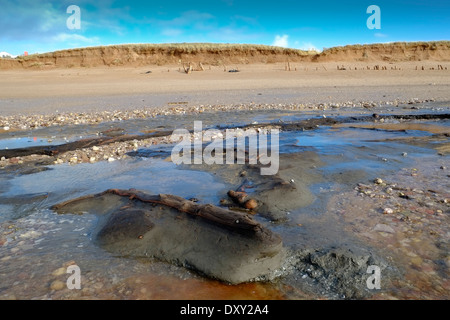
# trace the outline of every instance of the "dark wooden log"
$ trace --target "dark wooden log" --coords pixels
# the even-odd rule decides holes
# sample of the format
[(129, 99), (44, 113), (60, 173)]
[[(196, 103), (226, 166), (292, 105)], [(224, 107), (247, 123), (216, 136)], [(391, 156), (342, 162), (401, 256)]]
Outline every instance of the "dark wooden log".
[(171, 135), (172, 131), (160, 131), (147, 134), (137, 135), (130, 135), (126, 134), (113, 137), (109, 136), (83, 139), (59, 145), (45, 146), (38, 146), (23, 148), (8, 149), (0, 150), (0, 157), (10, 158), (17, 157), (21, 157), (35, 154), (40, 155), (56, 156), (65, 152), (86, 148), (90, 148), (94, 146), (100, 146), (120, 142), (135, 140), (142, 140), (154, 137), (159, 137)]
[(95, 195), (85, 196), (58, 204), (51, 207), (51, 209), (57, 211), (68, 205), (91, 198), (99, 197), (108, 194), (112, 194), (120, 196), (127, 197), (131, 200), (137, 200), (142, 202), (151, 203), (162, 205), (169, 207), (190, 215), (200, 217), (214, 223), (237, 230), (254, 231), (261, 231), (262, 226), (249, 215), (240, 212), (236, 212), (209, 204), (200, 204), (175, 195), (163, 194), (155, 195), (149, 194), (133, 189), (127, 190), (113, 189), (109, 189), (101, 193)]

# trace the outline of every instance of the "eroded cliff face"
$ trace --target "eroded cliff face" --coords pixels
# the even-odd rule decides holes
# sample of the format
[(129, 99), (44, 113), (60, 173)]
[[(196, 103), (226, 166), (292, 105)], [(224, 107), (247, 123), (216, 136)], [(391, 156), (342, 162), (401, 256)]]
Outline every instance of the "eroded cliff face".
[(275, 63), (280, 62), (374, 62), (433, 61), (450, 61), (450, 41), (440, 41), (438, 42), (422, 42), (358, 45), (352, 45), (327, 49), (320, 53), (307, 51), (266, 46), (248, 45), (208, 44), (138, 45), (123, 45), (100, 47), (93, 47), (65, 50), (10, 59), (0, 59), (0, 69), (31, 69), (54, 68), (89, 67), (111, 67), (122, 66), (135, 67), (147, 65), (173, 65), (187, 63), (201, 63), (205, 65), (216, 66), (231, 64)]
[(313, 60), (322, 62), (345, 61), (366, 61), (370, 62), (375, 61), (396, 62), (415, 61), (450, 61), (450, 41), (442, 41), (438, 42), (421, 42), (381, 44), (363, 45), (353, 45), (341, 47), (336, 47), (324, 50), (322, 53), (314, 57)]

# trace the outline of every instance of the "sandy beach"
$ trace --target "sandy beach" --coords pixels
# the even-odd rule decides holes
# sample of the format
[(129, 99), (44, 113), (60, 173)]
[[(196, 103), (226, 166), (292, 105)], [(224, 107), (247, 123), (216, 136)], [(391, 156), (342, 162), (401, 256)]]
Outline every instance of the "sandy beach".
[[(236, 65), (231, 67), (241, 72), (224, 72), (223, 67), (212, 67), (189, 74), (183, 73), (177, 65), (128, 68), (123, 67), (73, 68), (45, 70), (4, 70), (0, 79), (0, 95), (1, 115), (26, 114), (45, 114), (71, 112), (87, 112), (107, 110), (127, 110), (147, 108), (163, 108), (177, 104), (181, 106), (275, 103), (317, 103), (334, 103), (368, 101), (380, 102), (393, 101), (406, 101), (412, 99), (446, 101), (450, 100), (450, 70), (437, 70), (437, 62), (424, 62), (380, 63), (290, 63), (291, 71), (285, 71), (285, 64)], [(377, 65), (386, 66), (387, 70), (367, 70), (367, 66), (373, 69)], [(438, 63), (446, 67), (450, 67), (450, 63)], [(347, 70), (336, 70), (343, 65)]]
[[(0, 299), (121, 299), (277, 299), (448, 299), (449, 241), (449, 140), (450, 62), (443, 58), (398, 62), (393, 54), (391, 61), (375, 60), (298, 61), (269, 63), (229, 63), (222, 65), (205, 64), (202, 71), (185, 72), (182, 64), (125, 66), (63, 67), (42, 63), (35, 67), (2, 69), (0, 73), (0, 271), (1, 280)], [(173, 162), (171, 133), (178, 128), (191, 128), (195, 121), (202, 121), (205, 128), (216, 128), (215, 137), (224, 137), (225, 128), (243, 127), (257, 134), (279, 130), (279, 171), (272, 176), (261, 176), (258, 164), (211, 165), (207, 163), (177, 166)], [(68, 266), (81, 266), (81, 290), (69, 290), (66, 284)], [(374, 290), (367, 281), (369, 267), (375, 266), (382, 272), (381, 288)], [(189, 136), (191, 140), (204, 134), (201, 130)]]

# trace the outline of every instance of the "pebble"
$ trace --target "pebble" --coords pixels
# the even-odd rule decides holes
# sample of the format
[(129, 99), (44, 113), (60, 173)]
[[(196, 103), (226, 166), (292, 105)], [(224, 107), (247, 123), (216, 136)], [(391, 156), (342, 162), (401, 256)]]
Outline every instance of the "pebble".
[(379, 178), (376, 178), (374, 181), (375, 184), (382, 184), (383, 182), (383, 180)]
[(60, 275), (66, 274), (67, 269), (63, 267), (59, 268), (53, 271), (52, 274), (52, 275), (56, 277), (58, 276), (62, 276)]
[(66, 283), (63, 282), (59, 280), (56, 280), (51, 283), (50, 288), (52, 290), (58, 291), (64, 289), (66, 287)]
[[(122, 110), (95, 112), (85, 112), (77, 113), (73, 112), (67, 113), (59, 113), (56, 116), (51, 114), (45, 115), (30, 115), (26, 116), (22, 115), (4, 116), (0, 116), (0, 128), (7, 130), (14, 128), (25, 130), (42, 127), (61, 126), (73, 124), (97, 124), (101, 122), (121, 121), (129, 119), (138, 119), (153, 118), (163, 115), (177, 115), (189, 113), (195, 114), (213, 111), (228, 111), (251, 110), (257, 109), (264, 110), (303, 110), (308, 109), (315, 110), (320, 108), (327, 109), (328, 104), (324, 104), (310, 103), (306, 104), (290, 103), (283, 104), (275, 103), (263, 103), (259, 104), (251, 103), (246, 104), (208, 105), (186, 106), (182, 108), (178, 107), (166, 108), (147, 108), (131, 110)], [(371, 107), (376, 107), (379, 105), (391, 105), (395, 106), (410, 103), (412, 100), (399, 101), (399, 100), (381, 102), (379, 101), (363, 101), (355, 103), (354, 101), (348, 101), (337, 104), (330, 104), (330, 108), (339, 107), (345, 108), (348, 107), (354, 108)], [(413, 100), (416, 103), (421, 103), (421, 100)], [(434, 101), (430, 98), (429, 101)]]
[(386, 208), (383, 210), (383, 214), (393, 214), (394, 212), (394, 210), (390, 208)]
[(391, 227), (389, 225), (383, 224), (377, 224), (373, 229), (374, 231), (390, 233), (395, 233), (395, 230)]
[(244, 205), (246, 209), (248, 209), (252, 210), (256, 208), (257, 208), (258, 205), (256, 200), (254, 199), (250, 199), (244, 203), (246, 204)]

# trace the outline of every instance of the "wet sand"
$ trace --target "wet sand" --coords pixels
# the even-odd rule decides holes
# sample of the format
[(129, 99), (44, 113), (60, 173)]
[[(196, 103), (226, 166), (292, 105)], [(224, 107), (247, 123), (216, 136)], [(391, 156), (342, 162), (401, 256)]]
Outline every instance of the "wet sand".
[[(155, 143), (167, 143), (164, 139), (125, 142), (130, 145), (119, 154), (120, 145), (74, 151), (51, 159), (32, 159), (23, 172), (19, 165), (26, 159), (2, 160), (1, 193), (6, 196), (0, 208), (9, 214), (0, 225), (0, 276), (6, 278), (0, 292), (0, 299), (264, 299), (346, 299), (328, 283), (318, 289), (314, 285), (333, 274), (318, 275), (321, 265), (306, 264), (291, 277), (270, 283), (250, 283), (233, 286), (207, 279), (190, 270), (152, 260), (128, 259), (107, 254), (92, 243), (91, 232), (97, 221), (93, 215), (57, 215), (48, 209), (49, 204), (104, 190), (114, 184), (124, 188), (135, 187), (162, 192), (178, 191), (185, 197), (194, 196), (209, 202), (217, 202), (230, 186), (229, 180), (203, 169), (196, 173), (172, 168), (169, 161), (160, 161), (145, 151)], [(272, 225), (273, 231), (281, 233), (286, 244), (322, 249), (331, 246), (355, 245), (381, 253), (389, 265), (403, 271), (398, 280), (387, 276), (381, 292), (376, 291), (368, 299), (448, 299), (448, 177), (448, 152), (438, 147), (448, 145), (448, 124), (432, 123), (405, 123), (352, 125), (295, 133), (285, 141), (289, 152), (302, 157), (309, 152), (319, 155), (321, 161), (305, 160), (310, 166), (296, 159), (284, 162), (287, 176), (298, 182), (304, 179), (316, 200), (287, 214), (289, 222)], [(0, 83), (1, 116), (24, 114), (31, 115), (73, 113), (73, 117), (52, 127), (20, 128), (20, 120), (25, 125), (27, 118), (15, 117), (14, 130), (0, 130), (1, 137), (47, 131), (59, 138), (71, 130), (81, 135), (83, 131), (93, 134), (98, 129), (117, 128), (133, 122), (119, 121), (99, 123), (79, 128), (71, 125), (79, 120), (77, 112), (144, 109), (170, 110), (176, 107), (175, 114), (182, 118), (185, 110), (191, 110), (194, 118), (197, 114), (194, 107), (200, 105), (213, 109), (222, 104), (239, 105), (245, 110), (264, 108), (270, 103), (285, 109), (285, 103), (296, 105), (293, 112), (267, 112), (259, 117), (276, 122), (281, 118), (309, 115), (313, 117), (336, 116), (349, 113), (364, 114), (400, 112), (413, 113), (426, 109), (448, 111), (450, 77), (448, 71), (414, 70), (415, 63), (402, 64), (402, 70), (336, 70), (336, 64), (308, 65), (308, 70), (284, 71), (284, 65), (269, 65), (263, 70), (254, 66), (239, 66), (240, 73), (226, 73), (220, 68), (187, 74), (178, 73), (176, 65), (168, 72), (166, 67), (127, 69), (76, 69), (2, 72)], [(83, 265), (82, 291), (65, 289), (66, 267), (75, 262)], [(223, 116), (230, 115), (229, 124), (241, 121), (255, 122), (257, 114), (225, 113), (217, 111), (210, 123), (219, 124)], [(136, 122), (123, 130), (151, 131), (159, 121), (156, 117), (152, 123)], [(402, 131), (412, 131), (410, 139), (402, 140)], [(379, 175), (384, 184), (375, 184), (372, 179)], [(232, 171), (222, 167), (226, 175), (235, 178)], [(417, 102), (431, 100), (430, 107)], [(92, 156), (99, 156), (94, 163), (89, 163)], [(295, 165), (301, 165), (304, 170), (296, 170)], [(334, 104), (345, 104), (348, 110)], [(442, 134), (436, 140), (432, 133)], [(130, 150), (141, 151), (130, 156)], [(385, 214), (385, 208), (393, 209)]]

